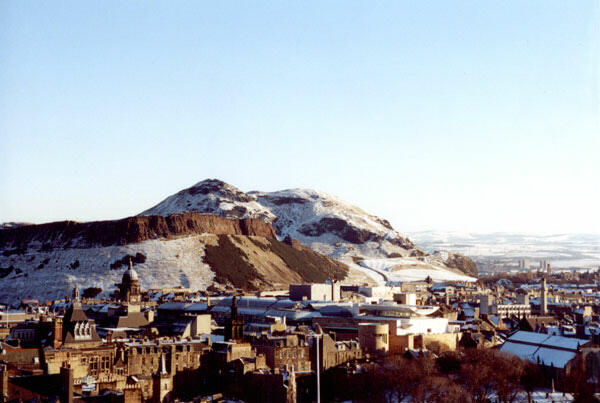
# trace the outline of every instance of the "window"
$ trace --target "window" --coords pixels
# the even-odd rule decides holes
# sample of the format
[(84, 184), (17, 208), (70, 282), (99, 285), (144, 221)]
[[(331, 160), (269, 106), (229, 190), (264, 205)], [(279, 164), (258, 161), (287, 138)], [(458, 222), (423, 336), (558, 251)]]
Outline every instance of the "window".
[(95, 375), (96, 373), (97, 375), (98, 367), (98, 362), (99, 360), (97, 356), (93, 356), (95, 357), (90, 357), (90, 364), (89, 369), (90, 367), (90, 372)]

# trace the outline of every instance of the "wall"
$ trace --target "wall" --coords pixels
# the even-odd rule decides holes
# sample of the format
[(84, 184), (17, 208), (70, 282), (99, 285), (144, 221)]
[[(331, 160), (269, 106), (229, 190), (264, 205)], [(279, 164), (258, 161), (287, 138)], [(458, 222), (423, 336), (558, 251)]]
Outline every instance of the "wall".
[(424, 348), (433, 352), (436, 354), (442, 353), (448, 351), (455, 351), (457, 347), (457, 339), (461, 336), (457, 333), (448, 333), (444, 334), (428, 334), (418, 335), (414, 336), (414, 348), (417, 349)]

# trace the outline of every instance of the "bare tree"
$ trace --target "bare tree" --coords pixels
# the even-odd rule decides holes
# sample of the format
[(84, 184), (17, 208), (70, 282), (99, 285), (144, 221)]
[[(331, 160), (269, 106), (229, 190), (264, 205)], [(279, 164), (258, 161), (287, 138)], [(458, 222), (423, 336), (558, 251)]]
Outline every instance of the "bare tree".
[(465, 352), (463, 364), (461, 366), (459, 381), (465, 388), (474, 403), (486, 403), (495, 390), (494, 370), (490, 364), (494, 357), (493, 351), (485, 350), (472, 349)]
[(532, 403), (532, 394), (535, 389), (543, 384), (543, 378), (539, 366), (535, 364), (531, 363), (524, 363), (523, 373), (520, 380), (522, 388), (527, 394), (528, 398), (528, 402)]
[(495, 387), (500, 403), (514, 403), (521, 389), (521, 379), (524, 373), (525, 367), (524, 362), (517, 357), (500, 353), (495, 353), (494, 360), (490, 363), (492, 364), (495, 376)]

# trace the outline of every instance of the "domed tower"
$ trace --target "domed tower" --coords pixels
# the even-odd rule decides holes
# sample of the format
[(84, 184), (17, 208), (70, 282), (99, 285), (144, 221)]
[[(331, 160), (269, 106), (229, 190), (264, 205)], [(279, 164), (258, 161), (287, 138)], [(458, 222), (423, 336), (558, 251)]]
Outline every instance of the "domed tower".
[(139, 305), (141, 302), (141, 293), (138, 276), (137, 272), (133, 268), (133, 264), (130, 258), (129, 264), (129, 268), (123, 275), (121, 284), (119, 286), (119, 295), (121, 301), (133, 305)]

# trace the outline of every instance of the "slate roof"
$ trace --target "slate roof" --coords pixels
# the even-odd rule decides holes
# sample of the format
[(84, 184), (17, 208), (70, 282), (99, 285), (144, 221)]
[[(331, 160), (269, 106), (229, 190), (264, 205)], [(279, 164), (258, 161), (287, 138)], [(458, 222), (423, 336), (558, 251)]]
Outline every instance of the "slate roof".
[(532, 332), (521, 331), (517, 331), (508, 338), (505, 343), (501, 346), (500, 350), (533, 362), (538, 362), (547, 366), (553, 366), (557, 368), (565, 368), (568, 362), (575, 358), (579, 347), (591, 342), (588, 340), (564, 337)]

